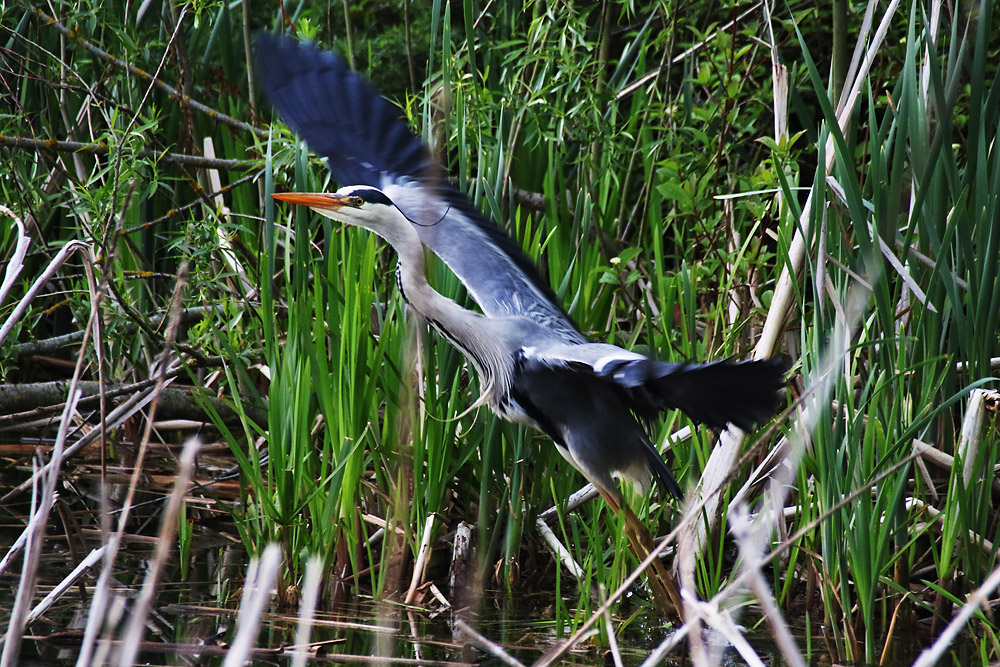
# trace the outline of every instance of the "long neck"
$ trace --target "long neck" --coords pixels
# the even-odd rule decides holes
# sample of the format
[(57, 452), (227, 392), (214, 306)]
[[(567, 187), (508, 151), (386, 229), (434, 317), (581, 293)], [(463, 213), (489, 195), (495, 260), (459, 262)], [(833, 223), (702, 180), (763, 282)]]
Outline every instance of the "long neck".
[(394, 225), (391, 230), (385, 230), (384, 237), (396, 251), (398, 256), (397, 277), (397, 284), (405, 299), (417, 312), (437, 328), (441, 325), (450, 330), (460, 328), (464, 330), (475, 323), (481, 316), (465, 309), (432, 288), (426, 280), (424, 252), (423, 246), (409, 222), (398, 225)]
[[(483, 391), (491, 395), (494, 389), (505, 390), (509, 374), (502, 343), (491, 331), (491, 327), (497, 325), (482, 315), (466, 309), (433, 289), (426, 280), (423, 245), (409, 222), (394, 227), (384, 237), (395, 249), (399, 257), (397, 268), (397, 283), (404, 298), (431, 326), (460, 351), (475, 367), (480, 377)], [(501, 388), (496, 386), (497, 381), (505, 387)]]

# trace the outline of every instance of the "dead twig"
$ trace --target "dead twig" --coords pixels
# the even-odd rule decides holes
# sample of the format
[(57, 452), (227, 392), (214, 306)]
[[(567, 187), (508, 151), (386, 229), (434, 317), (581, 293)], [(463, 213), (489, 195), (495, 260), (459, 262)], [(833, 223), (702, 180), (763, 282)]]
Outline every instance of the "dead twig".
[(83, 153), (91, 155), (108, 155), (114, 150), (120, 150), (130, 157), (148, 158), (158, 162), (168, 162), (194, 168), (240, 171), (252, 169), (259, 167), (259, 162), (252, 160), (241, 160), (221, 159), (146, 149), (134, 151), (112, 147), (101, 141), (89, 143), (70, 141), (44, 140), (5, 135), (0, 135), (0, 145), (12, 148), (20, 148), (35, 151), (46, 151), (76, 153)]
[(205, 114), (216, 121), (240, 130), (252, 133), (257, 136), (263, 137), (267, 136), (268, 130), (257, 128), (222, 113), (185, 95), (174, 87), (160, 81), (143, 70), (117, 58), (83, 38), (78, 30), (71, 30), (36, 6), (27, 5), (30, 11), (75, 43), (81, 46), (104, 61), (127, 71), (136, 77), (150, 81), (153, 85), (166, 93), (183, 105)]

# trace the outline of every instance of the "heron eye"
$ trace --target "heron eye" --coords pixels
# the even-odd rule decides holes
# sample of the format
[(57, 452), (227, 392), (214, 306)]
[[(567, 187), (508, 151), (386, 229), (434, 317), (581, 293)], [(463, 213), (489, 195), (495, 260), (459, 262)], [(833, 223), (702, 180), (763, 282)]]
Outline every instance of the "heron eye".
[(359, 196), (352, 198), (352, 204), (356, 207), (361, 207), (365, 202), (363, 198)]

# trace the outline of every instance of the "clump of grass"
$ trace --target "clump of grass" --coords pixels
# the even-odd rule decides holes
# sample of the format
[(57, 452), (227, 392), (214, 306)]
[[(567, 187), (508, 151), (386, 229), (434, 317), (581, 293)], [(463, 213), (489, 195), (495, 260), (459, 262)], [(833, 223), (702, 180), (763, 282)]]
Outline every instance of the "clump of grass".
[[(673, 360), (749, 354), (772, 319), (778, 347), (794, 362), (789, 417), (734, 448), (722, 466), (713, 434), (670, 438), (690, 423), (674, 414), (652, 426), (683, 486), (694, 488), (705, 469), (721, 470), (722, 488), (683, 510), (659, 499), (636, 499), (637, 510), (658, 532), (697, 530), (682, 586), (720, 616), (699, 620), (724, 628), (729, 597), (752, 589), (768, 622), (780, 634), (780, 615), (829, 628), (830, 659), (876, 662), (929, 621), (935, 637), (970, 592), (987, 590), (996, 570), (996, 510), (989, 476), (999, 457), (991, 394), (974, 393), (994, 382), (1000, 345), (997, 129), (998, 98), (994, 9), (988, 1), (953, 16), (943, 4), (894, 3), (881, 36), (874, 3), (846, 17), (847, 35), (828, 36), (826, 8), (762, 15), (696, 4), (672, 10), (611, 2), (593, 7), (466, 2), (404, 8), (412, 31), (403, 81), (418, 85), (391, 91), (473, 201), (503, 224), (534, 260), (579, 326), (591, 336)], [(525, 588), (553, 587), (557, 633), (579, 633), (600, 620), (600, 585), (611, 599), (634, 575), (618, 519), (594, 502), (569, 510), (560, 505), (582, 482), (543, 438), (481, 412), (459, 417), (480, 392), (456, 350), (416, 325), (393, 291), (393, 259), (374, 238), (269, 204), (277, 182), (302, 190), (329, 188), (325, 171), (289, 133), (262, 134), (270, 115), (259, 106), (253, 131), (146, 89), (149, 82), (96, 56), (78, 40), (88, 40), (205, 101), (236, 119), (251, 119), (247, 51), (236, 35), (277, 19), (216, 6), (125, 24), (123, 3), (66, 8), (64, 33), (19, 6), (1, 8), (17, 90), (13, 113), (0, 118), (0, 135), (105, 143), (108, 153), (40, 153), (9, 146), (0, 191), (44, 256), (71, 240), (89, 243), (110, 296), (100, 303), (100, 339), (64, 357), (85, 359), (87, 377), (120, 386), (148, 379), (168, 338), (162, 326), (179, 265), (189, 265), (179, 336), (169, 347), (185, 365), (169, 376), (201, 393), (180, 414), (209, 422), (241, 470), (239, 497), (225, 500), (241, 542), (256, 557), (275, 541), (283, 558), (279, 600), (291, 605), (310, 555), (324, 558), (323, 605), (342, 584), (350, 595), (420, 599), (419, 583), (443, 581), (445, 568), (433, 555), (411, 589), (413, 565), (423, 544), (441, 555), (459, 521), (475, 526), (478, 581), (514, 598)], [(24, 297), (49, 258), (27, 255), (19, 283), (0, 306), (5, 320), (16, 298), (26, 302), (0, 352), (0, 370), (9, 384), (37, 384), (56, 367), (23, 351), (57, 355), (59, 335), (81, 330), (92, 304), (81, 264), (65, 264), (39, 296)], [(348, 43), (361, 67), (383, 62), (363, 38), (379, 29), (355, 11), (345, 33), (331, 34), (318, 10), (303, 7), (292, 19), (320, 40)], [(200, 175), (219, 166), (195, 160), (186, 168), (140, 150), (194, 153), (210, 135), (221, 158), (255, 160), (257, 183), (234, 170), (225, 188)], [(131, 442), (121, 424), (140, 409), (139, 398), (122, 412), (85, 413), (86, 423), (107, 425), (106, 462), (117, 463)], [(864, 76), (821, 59), (826, 41), (861, 44), (853, 62), (872, 58)], [(547, 524), (580, 570), (559, 564), (538, 538), (537, 516), (555, 505)], [(995, 659), (996, 624), (980, 616), (971, 621), (984, 663)], [(454, 276), (434, 262), (428, 277), (440, 291), (472, 307)], [(775, 533), (764, 545), (718, 530), (721, 520)], [(760, 490), (786, 456), (785, 492)], [(1, 215), (0, 239), (12, 247), (19, 229)], [(185, 551), (203, 529), (194, 521), (181, 532)], [(103, 510), (81, 493), (76, 505), (99, 517)], [(774, 593), (760, 588), (763, 567)], [(858, 94), (844, 111), (853, 80)]]

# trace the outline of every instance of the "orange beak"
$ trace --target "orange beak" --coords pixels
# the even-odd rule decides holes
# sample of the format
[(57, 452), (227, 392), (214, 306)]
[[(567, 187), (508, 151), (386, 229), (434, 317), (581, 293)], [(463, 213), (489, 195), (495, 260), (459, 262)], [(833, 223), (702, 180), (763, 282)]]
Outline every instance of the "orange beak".
[(348, 204), (348, 198), (341, 195), (326, 193), (276, 193), (271, 196), (279, 200), (295, 204), (316, 208), (331, 210), (336, 210)]

